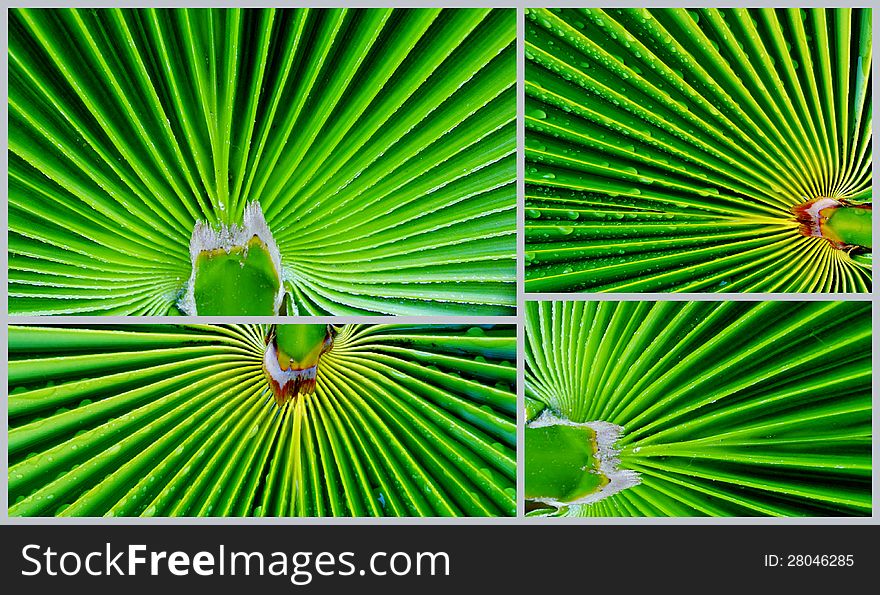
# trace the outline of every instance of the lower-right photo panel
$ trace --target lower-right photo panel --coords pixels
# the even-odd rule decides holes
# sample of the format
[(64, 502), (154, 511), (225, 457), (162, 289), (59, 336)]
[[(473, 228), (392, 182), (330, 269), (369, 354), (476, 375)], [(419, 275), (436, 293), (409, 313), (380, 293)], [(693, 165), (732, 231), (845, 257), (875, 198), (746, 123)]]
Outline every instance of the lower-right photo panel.
[(525, 507), (528, 516), (608, 517), (625, 516), (716, 516), (723, 517), (788, 516), (871, 516), (871, 303), (853, 301), (786, 301), (742, 302), (700, 301), (531, 301), (526, 305), (525, 388)]

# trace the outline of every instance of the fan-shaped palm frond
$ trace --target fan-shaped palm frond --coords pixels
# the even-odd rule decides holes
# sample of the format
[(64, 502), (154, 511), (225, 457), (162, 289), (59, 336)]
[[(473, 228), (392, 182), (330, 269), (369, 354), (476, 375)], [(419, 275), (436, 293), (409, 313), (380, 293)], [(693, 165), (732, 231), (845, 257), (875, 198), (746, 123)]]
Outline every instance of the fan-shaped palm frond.
[[(605, 463), (603, 475), (615, 472), (630, 474), (604, 497), (589, 486), (571, 494), (587, 503), (558, 507), (559, 514), (578, 516), (650, 516), (871, 515), (871, 335), (870, 304), (857, 302), (529, 302), (527, 306), (526, 391), (530, 424), (526, 431), (526, 477), (540, 471), (528, 468), (529, 460), (541, 458), (530, 453), (529, 428), (558, 423), (613, 427), (616, 443), (587, 447)], [(563, 481), (571, 476), (554, 470)]]
[[(181, 307), (190, 314), (224, 313), (229, 303), (202, 302), (214, 312), (187, 310), (187, 286), (199, 255), (197, 222), (218, 233), (218, 245), (203, 247), (203, 260), (222, 247), (233, 254), (216, 265), (229, 270), (244, 247), (221, 244), (241, 227), (248, 204), (264, 214), (270, 237), (255, 233), (263, 244), (278, 244), (281, 271), (273, 271), (267, 254), (244, 281), (271, 296), (280, 275), (293, 313), (306, 314), (510, 314), (515, 298), (515, 11), (470, 8), (465, 10), (113, 10), (11, 10), (9, 18), (9, 307), (14, 314), (166, 314)], [(224, 279), (224, 274), (207, 272), (205, 280)]]
[[(871, 291), (871, 11), (858, 9), (588, 9), (528, 9), (526, 31), (526, 286), (528, 291), (857, 292)], [(827, 202), (805, 219), (805, 212), (824, 198)], [(838, 225), (824, 225), (836, 216)]]
[[(65, 327), (11, 327), (9, 333), (9, 515), (88, 516), (365, 515), (506, 515), (515, 514), (515, 335), (512, 327), (379, 325), (280, 331), (270, 341), (268, 326), (179, 326)], [(280, 354), (278, 361), (318, 367), (316, 384), (276, 403), (264, 367), (267, 340)]]

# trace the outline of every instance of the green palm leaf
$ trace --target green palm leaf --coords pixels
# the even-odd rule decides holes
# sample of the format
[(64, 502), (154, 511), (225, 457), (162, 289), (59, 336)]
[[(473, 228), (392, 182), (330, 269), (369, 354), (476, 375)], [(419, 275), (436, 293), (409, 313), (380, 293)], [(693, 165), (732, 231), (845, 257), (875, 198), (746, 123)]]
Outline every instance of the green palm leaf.
[(849, 9), (618, 9), (589, 9), (526, 10), (526, 286), (529, 291), (867, 292), (871, 288), (870, 211), (865, 214), (857, 242), (837, 246), (827, 237), (804, 236), (794, 207), (825, 197), (848, 206), (871, 205), (871, 10)]
[(558, 507), (558, 514), (577, 516), (801, 516), (871, 515), (871, 304), (857, 302), (527, 302), (526, 389), (529, 419), (557, 417), (569, 423), (605, 422), (622, 428), (614, 448), (619, 470), (638, 474), (638, 484), (585, 504)]
[(515, 15), (513, 10), (306, 10), (21, 10), (9, 11), (9, 307), (12, 314), (175, 314), (193, 269), (189, 242), (198, 221), (212, 227), (241, 225), (247, 204), (259, 204), (278, 249), (291, 312), (302, 314), (510, 314), (515, 294)]
[(333, 347), (320, 358), (316, 390), (277, 406), (262, 368), (268, 328), (261, 326), (164, 326), (40, 327), (12, 326), (9, 331), (9, 515), (225, 516), (229, 515), (286, 516), (412, 516), (511, 515), (515, 513), (515, 336), (513, 327), (352, 325), (336, 328)]

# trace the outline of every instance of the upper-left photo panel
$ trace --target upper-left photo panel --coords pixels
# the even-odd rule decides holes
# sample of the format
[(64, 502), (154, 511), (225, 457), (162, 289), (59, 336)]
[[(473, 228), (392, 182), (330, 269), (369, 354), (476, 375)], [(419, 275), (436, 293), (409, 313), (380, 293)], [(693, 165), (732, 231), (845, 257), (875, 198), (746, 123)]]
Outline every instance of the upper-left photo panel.
[(8, 305), (10, 315), (511, 315), (516, 302), (516, 48), (516, 17), (514, 9), (76, 10), (9, 10)]

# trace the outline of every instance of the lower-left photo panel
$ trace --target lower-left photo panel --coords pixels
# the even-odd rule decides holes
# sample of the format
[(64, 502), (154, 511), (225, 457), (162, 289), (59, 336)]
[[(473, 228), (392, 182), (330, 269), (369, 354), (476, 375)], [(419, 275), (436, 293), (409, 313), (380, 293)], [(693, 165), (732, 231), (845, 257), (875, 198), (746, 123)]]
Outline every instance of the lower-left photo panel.
[(516, 511), (516, 325), (291, 324), (191, 325), (118, 325), (10, 326), (8, 332), (8, 516), (284, 516), (514, 516)]

